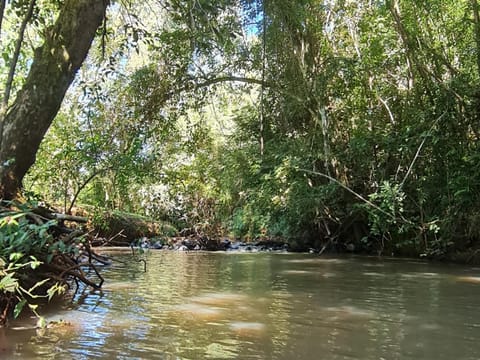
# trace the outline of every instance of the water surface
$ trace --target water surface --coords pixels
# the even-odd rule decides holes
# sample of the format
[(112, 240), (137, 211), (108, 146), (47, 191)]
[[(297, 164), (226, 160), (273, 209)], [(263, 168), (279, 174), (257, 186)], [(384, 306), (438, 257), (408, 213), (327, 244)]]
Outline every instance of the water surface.
[(146, 254), (147, 268), (145, 273), (143, 263), (133, 260), (129, 253), (111, 255), (123, 261), (103, 270), (107, 281), (103, 291), (76, 295), (75, 309), (48, 314), (48, 320), (65, 320), (68, 324), (43, 331), (22, 327), (22, 323), (0, 332), (0, 358), (5, 359), (327, 359), (426, 359), (443, 360), (480, 358), (480, 268), (440, 265), (412, 261), (371, 258), (328, 258), (304, 254), (190, 253), (153, 251)]

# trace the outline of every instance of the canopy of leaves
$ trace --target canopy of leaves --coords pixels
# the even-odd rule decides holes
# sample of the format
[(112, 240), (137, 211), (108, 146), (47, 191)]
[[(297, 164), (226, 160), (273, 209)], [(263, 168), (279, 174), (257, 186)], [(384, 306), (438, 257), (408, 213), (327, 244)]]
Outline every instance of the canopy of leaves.
[(74, 202), (131, 211), (173, 220), (181, 225), (212, 234), (257, 238), (266, 236), (286, 238), (299, 248), (319, 247), (329, 241), (342, 249), (349, 243), (364, 251), (442, 256), (451, 251), (478, 246), (480, 234), (476, 225), (479, 214), (479, 110), (478, 25), (472, 1), (319, 1), (192, 0), (119, 3), (111, 8), (103, 39), (87, 63), (44, 142), (26, 185), (67, 210)]

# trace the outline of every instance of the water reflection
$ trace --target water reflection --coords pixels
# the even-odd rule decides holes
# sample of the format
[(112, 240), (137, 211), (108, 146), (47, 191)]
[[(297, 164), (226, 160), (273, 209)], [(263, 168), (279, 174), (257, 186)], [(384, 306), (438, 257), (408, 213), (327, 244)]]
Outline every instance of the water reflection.
[(458, 281), (472, 283), (476, 283), (480, 284), (480, 277), (474, 276), (459, 276), (455, 278)]
[(480, 284), (476, 269), (372, 258), (332, 258), (298, 254), (175, 253), (158, 251), (147, 254), (147, 272), (143, 272), (143, 264), (133, 260), (129, 252), (111, 254), (123, 260), (106, 270), (107, 283), (102, 291), (77, 295), (77, 305), (72, 309), (46, 315), (52, 321), (64, 321), (68, 326), (53, 327), (44, 331), (34, 330), (28, 322), (0, 332), (0, 359), (211, 359), (350, 359), (480, 359), (480, 345), (476, 341), (480, 328), (480, 311), (476, 301), (480, 295)]

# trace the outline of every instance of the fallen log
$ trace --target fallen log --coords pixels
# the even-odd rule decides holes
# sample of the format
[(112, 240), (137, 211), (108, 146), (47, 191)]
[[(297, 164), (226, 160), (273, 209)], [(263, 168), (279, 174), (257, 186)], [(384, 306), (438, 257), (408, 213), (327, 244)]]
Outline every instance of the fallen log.
[(44, 218), (49, 220), (70, 221), (80, 223), (85, 223), (89, 222), (87, 217), (77, 216), (60, 213), (55, 212), (50, 209), (43, 207), (39, 207), (31, 209), (31, 212)]
[(54, 219), (64, 221), (70, 221), (80, 223), (86, 223), (88, 222), (88, 218), (86, 217), (76, 216), (58, 213), (54, 213), (52, 214), (54, 218)]

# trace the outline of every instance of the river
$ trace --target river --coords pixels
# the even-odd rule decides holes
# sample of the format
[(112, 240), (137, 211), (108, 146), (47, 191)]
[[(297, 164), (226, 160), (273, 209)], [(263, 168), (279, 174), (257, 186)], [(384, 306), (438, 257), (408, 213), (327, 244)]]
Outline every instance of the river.
[(111, 255), (122, 261), (104, 269), (106, 283), (103, 291), (77, 294), (72, 308), (45, 314), (49, 321), (62, 320), (66, 323), (46, 330), (34, 330), (19, 322), (0, 333), (0, 358), (5, 359), (303, 359), (428, 359), (437, 360), (480, 359), (480, 268), (428, 263), (416, 261), (361, 257), (322, 257), (306, 254), (170, 252), (166, 251), (152, 251), (146, 254), (146, 273), (143, 262), (134, 261), (129, 253)]

